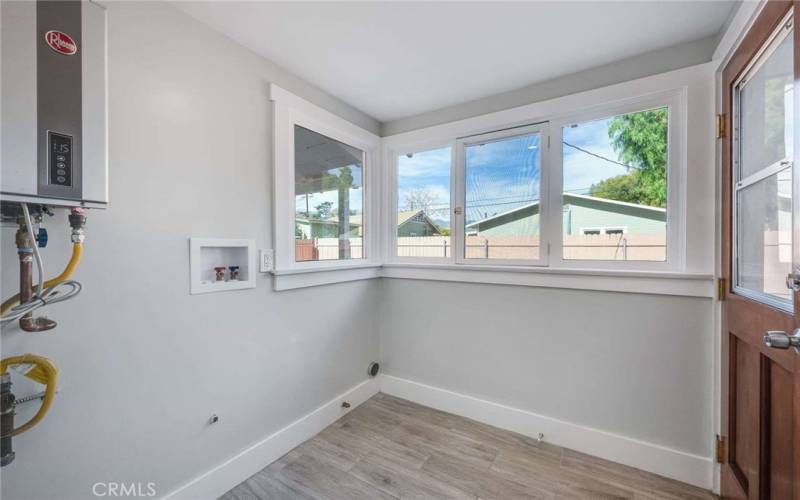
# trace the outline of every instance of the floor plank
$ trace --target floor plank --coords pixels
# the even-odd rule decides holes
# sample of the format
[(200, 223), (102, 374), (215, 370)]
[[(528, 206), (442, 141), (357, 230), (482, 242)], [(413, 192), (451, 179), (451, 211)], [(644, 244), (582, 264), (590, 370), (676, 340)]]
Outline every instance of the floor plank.
[(464, 499), (502, 500), (531, 499), (563, 500), (584, 499), (611, 500), (709, 500), (717, 497), (707, 491), (656, 475), (542, 442), (534, 439), (383, 394), (378, 394), (317, 435), (225, 494), (221, 500), (255, 500)]

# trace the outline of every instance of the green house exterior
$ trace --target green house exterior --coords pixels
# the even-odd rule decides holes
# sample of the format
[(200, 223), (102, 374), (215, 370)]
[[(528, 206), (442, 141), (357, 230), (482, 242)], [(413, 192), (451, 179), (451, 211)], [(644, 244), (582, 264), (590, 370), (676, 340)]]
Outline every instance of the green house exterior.
[[(334, 217), (327, 219), (320, 219), (300, 217), (298, 216), (295, 221), (296, 229), (300, 234), (296, 235), (296, 239), (333, 238), (339, 238), (339, 233), (338, 220)], [(361, 236), (361, 216), (354, 216), (350, 218), (350, 228), (349, 235), (353, 237), (357, 237)]]
[[(637, 234), (664, 234), (666, 227), (666, 209), (587, 196), (564, 193), (563, 218), (564, 233), (569, 235), (586, 234), (606, 234), (610, 232), (619, 232)], [(536, 202), (485, 218), (467, 225), (467, 233), (492, 236), (534, 235), (539, 234), (539, 204)]]
[(427, 216), (422, 209), (417, 211), (404, 211), (398, 212), (397, 219), (397, 233), (398, 237), (431, 236), (437, 236), (441, 234), (440, 230), (436, 224)]

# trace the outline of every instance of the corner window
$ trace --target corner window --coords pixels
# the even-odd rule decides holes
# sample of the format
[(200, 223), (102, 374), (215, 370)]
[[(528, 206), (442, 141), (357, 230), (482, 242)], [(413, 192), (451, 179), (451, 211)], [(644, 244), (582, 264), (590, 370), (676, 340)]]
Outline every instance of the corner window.
[(363, 184), (364, 151), (295, 124), (294, 130), (295, 168), (295, 222), (294, 233), (296, 262), (308, 261), (360, 259), (364, 257)]
[(567, 125), (563, 129), (562, 156), (563, 174), (562, 215), (563, 260), (646, 261), (663, 262), (667, 259), (668, 137), (669, 110), (665, 107), (652, 109)]

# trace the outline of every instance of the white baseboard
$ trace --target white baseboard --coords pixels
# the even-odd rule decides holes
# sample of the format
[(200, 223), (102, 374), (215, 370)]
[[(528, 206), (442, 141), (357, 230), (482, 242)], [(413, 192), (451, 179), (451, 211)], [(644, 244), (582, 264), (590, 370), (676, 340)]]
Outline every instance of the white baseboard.
[(706, 489), (713, 488), (713, 460), (709, 457), (704, 457), (611, 433), (575, 424), (462, 394), (387, 375), (380, 375), (379, 380), (381, 392), (420, 404), (535, 438), (542, 432), (546, 441), (567, 448), (682, 481)]
[[(347, 412), (360, 405), (378, 392), (378, 380), (370, 379), (357, 385), (311, 412), (249, 447), (231, 458), (166, 495), (164, 499), (190, 499), (215, 500), (234, 487), (302, 443), (320, 432)], [(344, 399), (351, 403), (351, 407), (348, 411), (341, 408), (341, 404)]]

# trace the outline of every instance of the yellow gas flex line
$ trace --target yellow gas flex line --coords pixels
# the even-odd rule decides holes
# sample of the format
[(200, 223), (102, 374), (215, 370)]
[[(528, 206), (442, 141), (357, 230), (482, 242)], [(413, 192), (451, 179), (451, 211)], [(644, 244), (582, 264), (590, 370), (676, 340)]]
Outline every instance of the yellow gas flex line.
[[(83, 246), (81, 242), (75, 242), (73, 245), (71, 258), (63, 272), (59, 275), (52, 279), (45, 281), (44, 285), (44, 289), (50, 288), (69, 279), (79, 264), (82, 256)], [(0, 316), (4, 315), (19, 302), (20, 295), (16, 294), (2, 303), (0, 307)]]
[(11, 356), (0, 361), (0, 374), (5, 374), (10, 366), (23, 365), (34, 365), (23, 375), (28, 378), (46, 386), (42, 403), (36, 414), (29, 421), (13, 430), (11, 435), (18, 435), (30, 429), (40, 422), (50, 408), (55, 395), (58, 375), (58, 370), (50, 360), (41, 356), (30, 354), (25, 354), (17, 356)]

